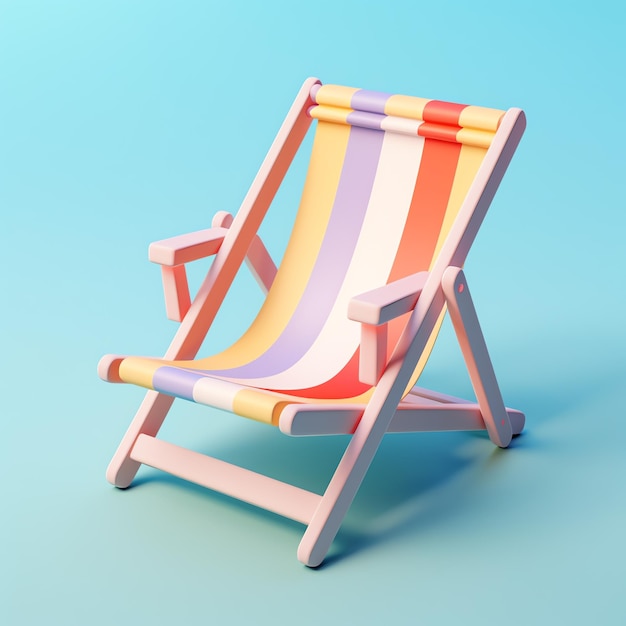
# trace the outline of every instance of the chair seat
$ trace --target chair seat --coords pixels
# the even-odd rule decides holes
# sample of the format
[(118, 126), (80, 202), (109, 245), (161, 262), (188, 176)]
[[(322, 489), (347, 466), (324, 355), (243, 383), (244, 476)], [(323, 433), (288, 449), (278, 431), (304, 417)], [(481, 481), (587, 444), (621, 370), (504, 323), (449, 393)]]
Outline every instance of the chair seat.
[(334, 385), (337, 389), (357, 391), (351, 395), (329, 394), (328, 387), (334, 386), (331, 380), (327, 385), (297, 390), (267, 389), (253, 384), (240, 382), (236, 379), (218, 375), (214, 371), (202, 369), (203, 360), (174, 362), (161, 359), (138, 357), (127, 357), (119, 362), (119, 381), (145, 387), (172, 396), (232, 412), (238, 415), (277, 426), (282, 410), (286, 405), (296, 403), (321, 403), (354, 405), (367, 403), (372, 391), (370, 387), (359, 382), (356, 378), (356, 366), (348, 369), (353, 370), (352, 385), (346, 385), (346, 370), (343, 371), (343, 386)]

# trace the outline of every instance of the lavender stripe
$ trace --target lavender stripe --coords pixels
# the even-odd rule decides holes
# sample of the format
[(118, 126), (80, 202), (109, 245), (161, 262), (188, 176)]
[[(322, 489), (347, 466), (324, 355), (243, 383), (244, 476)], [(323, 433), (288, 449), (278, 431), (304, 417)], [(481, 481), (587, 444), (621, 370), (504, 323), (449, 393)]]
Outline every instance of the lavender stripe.
[(359, 90), (353, 94), (351, 101), (351, 108), (362, 111), (373, 113), (385, 114), (385, 105), (391, 94), (380, 92), (365, 90)]
[(234, 369), (211, 371), (215, 374), (249, 378), (270, 376), (284, 371), (301, 359), (314, 343), (329, 316), (348, 269), (367, 209), (383, 142), (384, 134), (352, 126), (333, 208), (316, 262), (304, 293), (291, 319), (277, 341), (262, 355), (250, 363)]
[(381, 130), (382, 122), (387, 116), (361, 111), (353, 111), (347, 115), (347, 123), (351, 125), (377, 130)]
[(157, 391), (189, 400), (193, 401), (193, 388), (195, 384), (203, 375), (199, 373), (192, 372), (174, 367), (164, 366), (157, 369), (153, 376), (153, 388)]

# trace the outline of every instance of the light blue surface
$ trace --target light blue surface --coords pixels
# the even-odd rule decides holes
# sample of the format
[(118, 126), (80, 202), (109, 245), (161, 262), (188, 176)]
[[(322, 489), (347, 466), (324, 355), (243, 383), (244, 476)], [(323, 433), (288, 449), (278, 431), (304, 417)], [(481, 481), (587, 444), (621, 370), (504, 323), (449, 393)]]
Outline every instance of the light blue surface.
[[(9, 625), (339, 623), (384, 624), (626, 624), (626, 454), (624, 450), (624, 190), (624, 14), (615, 2), (539, 4), (385, 2), (246, 2), (0, 1), (0, 273), (2, 372), (0, 623)], [(527, 110), (528, 130), (465, 267), (507, 403), (528, 413), (527, 432), (507, 451), (496, 450), (483, 436), (458, 433), (387, 437), (323, 568), (312, 572), (295, 561), (301, 526), (149, 470), (141, 470), (137, 488), (121, 493), (104, 482), (104, 470), (142, 396), (138, 389), (105, 385), (94, 374), (98, 357), (107, 352), (162, 354), (176, 326), (164, 318), (158, 268), (145, 260), (149, 241), (206, 227), (215, 210), (236, 210), (301, 82), (311, 74), (329, 82), (497, 107), (519, 106)], [(163, 431), (165, 438), (322, 490), (346, 439), (293, 440), (267, 427), (180, 402)], [(468, 394), (469, 384), (448, 326), (422, 382), (451, 393)], [(278, 256), (303, 168), (298, 162), (263, 234)], [(238, 308), (238, 294), (253, 282), (243, 275), (211, 340), (215, 347), (227, 343), (254, 312)]]

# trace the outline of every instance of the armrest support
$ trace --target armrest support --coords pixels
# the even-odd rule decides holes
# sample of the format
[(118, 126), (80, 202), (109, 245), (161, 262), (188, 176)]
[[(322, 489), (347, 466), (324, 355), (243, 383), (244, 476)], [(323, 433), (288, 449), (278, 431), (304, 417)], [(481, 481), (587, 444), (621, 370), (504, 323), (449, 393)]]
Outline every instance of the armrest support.
[(161, 265), (161, 270), (167, 317), (171, 320), (181, 322), (191, 305), (191, 301), (185, 267), (185, 263), (216, 254), (221, 246), (228, 228), (215, 227), (188, 234), (177, 236), (152, 243), (149, 247), (149, 260)]
[[(181, 322), (191, 305), (188, 283), (184, 264), (199, 259), (214, 255), (218, 252), (233, 221), (233, 215), (222, 211), (214, 216), (211, 228), (154, 242), (149, 247), (149, 260), (161, 265), (167, 319)], [(260, 237), (256, 234), (247, 252), (246, 263), (266, 294), (273, 282), (277, 269)]]
[(413, 310), (418, 300), (428, 276), (428, 272), (420, 272), (351, 298), (348, 307), (348, 318), (361, 323), (360, 359), (359, 364), (359, 379), (365, 383), (375, 385), (379, 380), (386, 365), (387, 341), (387, 322)]

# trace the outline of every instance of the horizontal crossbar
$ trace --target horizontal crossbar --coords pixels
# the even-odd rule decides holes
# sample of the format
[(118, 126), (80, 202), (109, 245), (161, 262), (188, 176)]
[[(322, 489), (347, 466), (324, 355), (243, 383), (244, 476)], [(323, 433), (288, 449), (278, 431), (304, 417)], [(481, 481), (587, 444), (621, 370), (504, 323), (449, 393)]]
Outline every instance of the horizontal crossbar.
[[(389, 433), (460, 431), (473, 431), (486, 429), (478, 403), (472, 403), (432, 392), (427, 395), (409, 394), (400, 405), (388, 429)], [(293, 404), (286, 407), (281, 415), (279, 426), (283, 433), (293, 436), (348, 434), (354, 433), (363, 413), (364, 405), (304, 405)], [(506, 412), (511, 422), (513, 434), (520, 434), (524, 428), (525, 416), (519, 411), (507, 408)]]
[(136, 461), (167, 472), (178, 477), (236, 498), (305, 524), (309, 523), (321, 499), (319, 495), (260, 474), (147, 435), (142, 434), (137, 439), (131, 453), (131, 458)]

